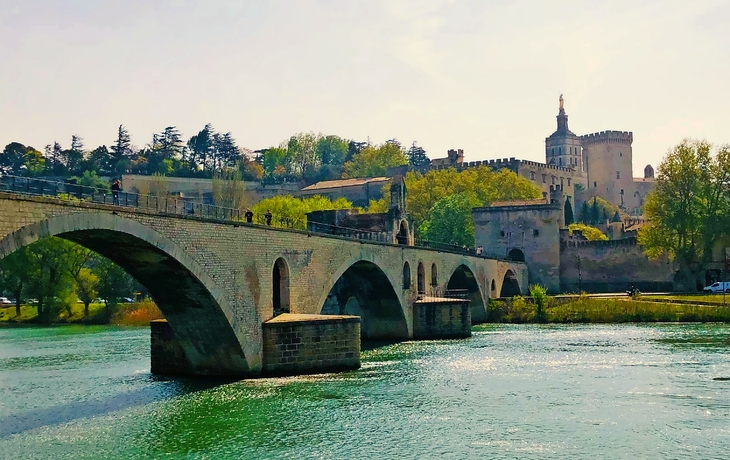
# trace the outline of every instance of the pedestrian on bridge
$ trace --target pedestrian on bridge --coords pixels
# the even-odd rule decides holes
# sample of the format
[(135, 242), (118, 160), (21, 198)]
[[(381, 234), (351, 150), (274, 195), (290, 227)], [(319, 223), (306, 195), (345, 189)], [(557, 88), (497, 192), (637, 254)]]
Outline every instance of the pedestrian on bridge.
[(270, 226), (271, 225), (272, 217), (273, 217), (271, 211), (269, 210), (268, 209), (264, 216), (266, 225)]
[(115, 205), (119, 205), (119, 193), (121, 189), (121, 184), (119, 180), (115, 180), (111, 186), (111, 189), (113, 197), (113, 204)]
[(244, 215), (247, 223), (252, 223), (254, 214), (253, 213), (250, 209), (247, 209), (246, 213)]

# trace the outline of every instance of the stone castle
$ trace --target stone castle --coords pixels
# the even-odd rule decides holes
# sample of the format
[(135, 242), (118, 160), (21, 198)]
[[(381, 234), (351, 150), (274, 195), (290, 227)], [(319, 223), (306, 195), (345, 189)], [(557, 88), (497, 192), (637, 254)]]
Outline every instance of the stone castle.
[(575, 209), (583, 202), (597, 196), (621, 208), (626, 214), (637, 216), (642, 215), (645, 198), (654, 185), (654, 168), (650, 165), (644, 167), (644, 178), (634, 178), (632, 173), (633, 161), (632, 142), (634, 133), (622, 131), (604, 131), (579, 136), (570, 131), (564, 105), (564, 100), (561, 94), (559, 101), (559, 108), (556, 131), (545, 139), (545, 163), (513, 158), (468, 162), (464, 162), (464, 150), (448, 150), (447, 157), (432, 160), (429, 169), (442, 169), (453, 167), (459, 169), (483, 165), (496, 169), (506, 168), (531, 181), (541, 189), (544, 198), (548, 198), (552, 189), (561, 188), (565, 199), (569, 200)]

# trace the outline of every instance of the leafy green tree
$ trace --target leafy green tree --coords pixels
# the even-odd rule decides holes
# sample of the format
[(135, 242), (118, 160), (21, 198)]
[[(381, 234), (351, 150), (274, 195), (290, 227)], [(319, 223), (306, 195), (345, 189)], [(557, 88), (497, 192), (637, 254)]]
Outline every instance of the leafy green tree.
[(99, 278), (86, 267), (82, 267), (76, 277), (76, 293), (78, 297), (84, 304), (84, 317), (89, 317), (89, 304), (96, 298), (97, 294), (96, 290), (99, 283)]
[(471, 213), (472, 208), (480, 206), (480, 202), (475, 195), (462, 192), (444, 197), (437, 201), (429, 211), (426, 219), (418, 228), (419, 236), (428, 241), (470, 247), (474, 247), (474, 225)]
[(0, 260), (0, 291), (5, 290), (11, 292), (15, 300), (16, 316), (21, 316), (21, 306), (28, 281), (29, 261), (25, 249), (20, 249), (7, 256)]
[(43, 154), (32, 147), (15, 142), (6, 145), (4, 149), (0, 154), (0, 173), (7, 174), (33, 176), (42, 174), (44, 169), (44, 161)]
[(375, 177), (385, 175), (389, 168), (404, 165), (409, 163), (402, 148), (397, 142), (389, 141), (376, 147), (372, 146), (368, 146), (354, 156), (351, 161), (345, 163), (343, 177), (351, 178), (362, 177)]
[(40, 240), (24, 248), (29, 259), (27, 292), (29, 296), (37, 299), (38, 321), (47, 322), (55, 318), (60, 310), (64, 305), (68, 293), (72, 291), (74, 281), (69, 273), (67, 254), (71, 243), (56, 237), (49, 237)]
[(293, 159), (290, 153), (287, 149), (280, 147), (272, 147), (263, 152), (262, 164), (265, 177), (269, 177), (282, 176), (291, 172), (291, 167)]
[(684, 289), (694, 289), (701, 281), (702, 275), (712, 258), (712, 250), (717, 241), (727, 236), (730, 220), (730, 145), (720, 146), (713, 156), (713, 146), (705, 141), (686, 139), (669, 151), (659, 167), (655, 187), (648, 195), (644, 209), (649, 222), (639, 230), (639, 241), (649, 258), (656, 258), (665, 252), (678, 263), (677, 285)]
[(566, 198), (566, 200), (564, 208), (564, 213), (565, 225), (567, 226), (575, 222), (572, 206), (569, 198)]
[(608, 240), (608, 237), (604, 234), (598, 228), (584, 224), (578, 223), (573, 223), (568, 226), (569, 234), (572, 235), (575, 230), (580, 231), (585, 238), (589, 241), (603, 240), (604, 241)]
[(329, 198), (317, 195), (312, 197), (301, 199), (290, 196), (277, 196), (259, 201), (253, 208), (255, 222), (260, 223), (264, 223), (264, 214), (269, 210), (273, 213), (272, 226), (298, 229), (305, 230), (307, 226), (306, 214), (314, 211), (338, 209), (347, 209), (352, 208), (352, 203), (342, 197), (332, 202)]
[(106, 312), (107, 319), (111, 318), (113, 309), (121, 298), (127, 297), (131, 297), (134, 290), (134, 280), (129, 274), (116, 264), (110, 260), (100, 255), (96, 254), (91, 264), (91, 269), (93, 273), (98, 279), (98, 283), (96, 287), (98, 294), (105, 302)]
[(343, 165), (348, 154), (349, 145), (349, 141), (346, 140), (335, 135), (330, 135), (322, 137), (317, 140), (316, 149), (321, 162), (324, 165)]

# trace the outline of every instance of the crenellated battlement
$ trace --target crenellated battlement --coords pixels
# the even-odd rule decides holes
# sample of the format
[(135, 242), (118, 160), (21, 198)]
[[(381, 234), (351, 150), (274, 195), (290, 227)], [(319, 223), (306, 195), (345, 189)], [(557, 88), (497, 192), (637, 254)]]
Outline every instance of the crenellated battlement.
[(587, 144), (606, 143), (618, 143), (631, 145), (633, 141), (633, 132), (617, 131), (603, 131), (580, 136), (580, 139), (584, 146)]

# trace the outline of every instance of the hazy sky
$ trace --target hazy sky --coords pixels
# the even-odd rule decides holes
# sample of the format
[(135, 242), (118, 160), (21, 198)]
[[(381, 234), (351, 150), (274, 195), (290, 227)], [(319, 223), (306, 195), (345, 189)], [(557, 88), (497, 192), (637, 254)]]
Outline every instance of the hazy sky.
[(73, 133), (83, 136), (88, 147), (112, 143), (119, 123), (128, 126), (135, 144), (141, 147), (166, 126), (176, 125), (187, 139), (209, 122), (219, 131), (232, 131), (241, 146), (256, 149), (278, 144), (293, 133), (311, 131), (378, 143), (394, 137), (406, 145), (416, 140), (432, 158), (444, 156), (448, 148), (464, 148), (467, 161), (508, 157), (544, 161), (544, 138), (554, 131), (559, 94), (564, 93), (571, 131), (582, 134), (603, 130), (634, 131), (634, 175), (640, 175), (645, 163), (657, 164), (669, 148), (685, 137), (705, 138), (714, 143), (730, 143), (729, 117), (730, 103), (730, 1), (529, 1), (513, 2), (426, 0), (179, 1), (103, 0), (0, 0), (0, 148), (13, 140), (39, 148), (57, 139), (66, 148)]

